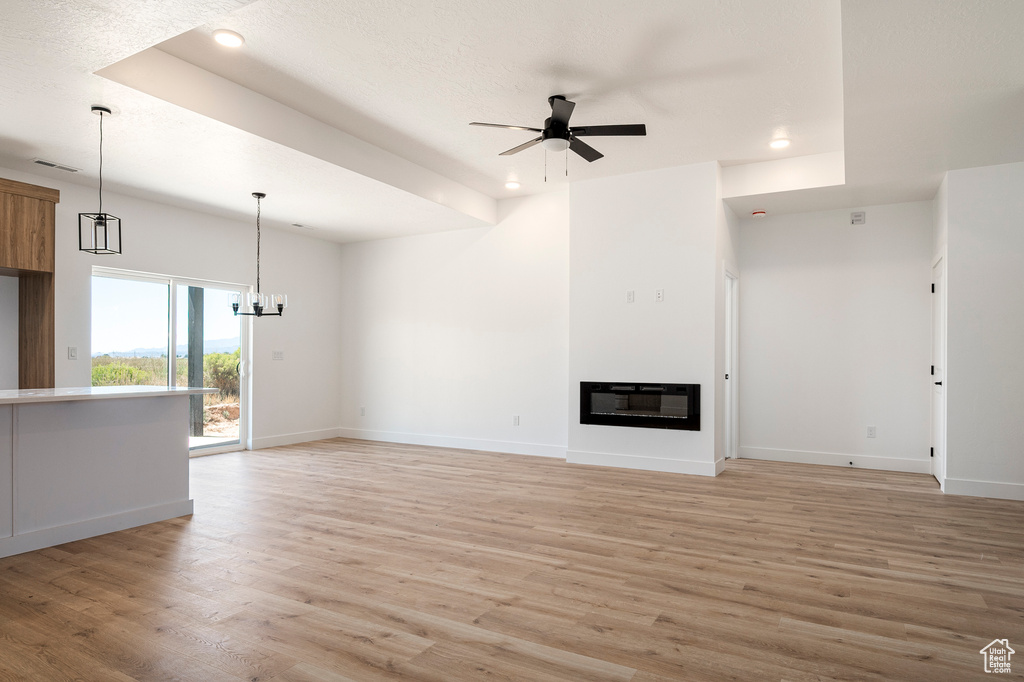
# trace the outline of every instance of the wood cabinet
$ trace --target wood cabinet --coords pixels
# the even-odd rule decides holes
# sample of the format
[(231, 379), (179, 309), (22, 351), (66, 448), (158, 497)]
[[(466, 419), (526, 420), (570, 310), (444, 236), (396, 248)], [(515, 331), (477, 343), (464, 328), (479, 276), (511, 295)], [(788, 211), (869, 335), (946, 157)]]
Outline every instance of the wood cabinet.
[(54, 326), (55, 204), (59, 202), (59, 191), (52, 189), (0, 178), (0, 276), (15, 276), (19, 278), (19, 387), (23, 389), (38, 388), (51, 388), (55, 385), (54, 366)]

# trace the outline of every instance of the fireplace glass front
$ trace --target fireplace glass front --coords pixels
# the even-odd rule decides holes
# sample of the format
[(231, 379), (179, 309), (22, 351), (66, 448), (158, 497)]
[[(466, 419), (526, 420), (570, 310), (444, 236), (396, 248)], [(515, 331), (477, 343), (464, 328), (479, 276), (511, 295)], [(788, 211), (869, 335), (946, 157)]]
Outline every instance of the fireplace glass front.
[(696, 384), (662, 384), (626, 382), (616, 383), (581, 382), (581, 424), (590, 424), (688, 430), (700, 430), (700, 387)]

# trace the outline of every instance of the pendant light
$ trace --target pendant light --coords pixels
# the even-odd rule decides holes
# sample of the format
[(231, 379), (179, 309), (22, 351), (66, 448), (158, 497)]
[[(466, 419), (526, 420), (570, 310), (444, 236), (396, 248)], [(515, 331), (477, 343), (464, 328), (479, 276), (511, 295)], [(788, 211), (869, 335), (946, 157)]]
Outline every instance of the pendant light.
[(95, 213), (79, 213), (79, 250), (95, 254), (121, 254), (121, 220), (115, 216), (103, 212), (102, 198), (103, 178), (103, 116), (112, 114), (111, 108), (96, 105), (91, 107), (91, 111), (100, 117), (99, 130), (99, 210)]
[[(262, 294), (260, 290), (260, 253), (261, 231), (260, 227), (261, 207), (261, 200), (266, 197), (265, 193), (255, 191), (252, 195), (257, 201), (257, 217), (256, 221), (257, 231), (256, 292), (248, 292), (243, 295), (233, 293), (231, 306), (235, 315), (247, 315), (259, 317), (268, 316), (283, 316), (283, 310), (288, 306), (287, 295), (281, 294)], [(266, 312), (269, 310), (276, 310), (276, 312)]]

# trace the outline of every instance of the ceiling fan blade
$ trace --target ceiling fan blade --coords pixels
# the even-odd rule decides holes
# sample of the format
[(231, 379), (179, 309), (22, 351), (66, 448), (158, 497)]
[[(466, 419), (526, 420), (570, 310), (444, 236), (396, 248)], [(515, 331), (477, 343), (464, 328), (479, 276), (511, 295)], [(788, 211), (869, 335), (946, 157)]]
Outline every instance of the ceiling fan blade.
[(563, 97), (557, 96), (550, 98), (550, 102), (552, 109), (552, 121), (560, 123), (566, 127), (576, 104), (563, 98)]
[(589, 162), (592, 162), (603, 157), (604, 155), (584, 142), (573, 137), (570, 140), (569, 148)]
[(501, 153), (499, 155), (505, 156), (506, 155), (511, 155), (517, 153), (533, 146), (537, 144), (542, 141), (543, 137), (539, 137), (525, 143)]
[(646, 136), (646, 128), (645, 124), (625, 124), (623, 125), (608, 125), (572, 127), (570, 131), (573, 136)]
[(490, 127), (508, 129), (529, 131), (536, 132), (542, 132), (542, 130), (537, 128), (519, 126), (498, 124), (476, 122), (472, 122), (468, 125)]

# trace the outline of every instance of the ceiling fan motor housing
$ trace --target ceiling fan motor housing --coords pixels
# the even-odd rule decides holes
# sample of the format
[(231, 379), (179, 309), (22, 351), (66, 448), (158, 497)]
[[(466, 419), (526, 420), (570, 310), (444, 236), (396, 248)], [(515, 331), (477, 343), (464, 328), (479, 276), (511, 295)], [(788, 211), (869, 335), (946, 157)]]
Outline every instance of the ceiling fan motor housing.
[(544, 129), (542, 132), (542, 138), (545, 140), (554, 138), (568, 141), (570, 137), (569, 127), (563, 122), (555, 120), (551, 117), (545, 119)]

